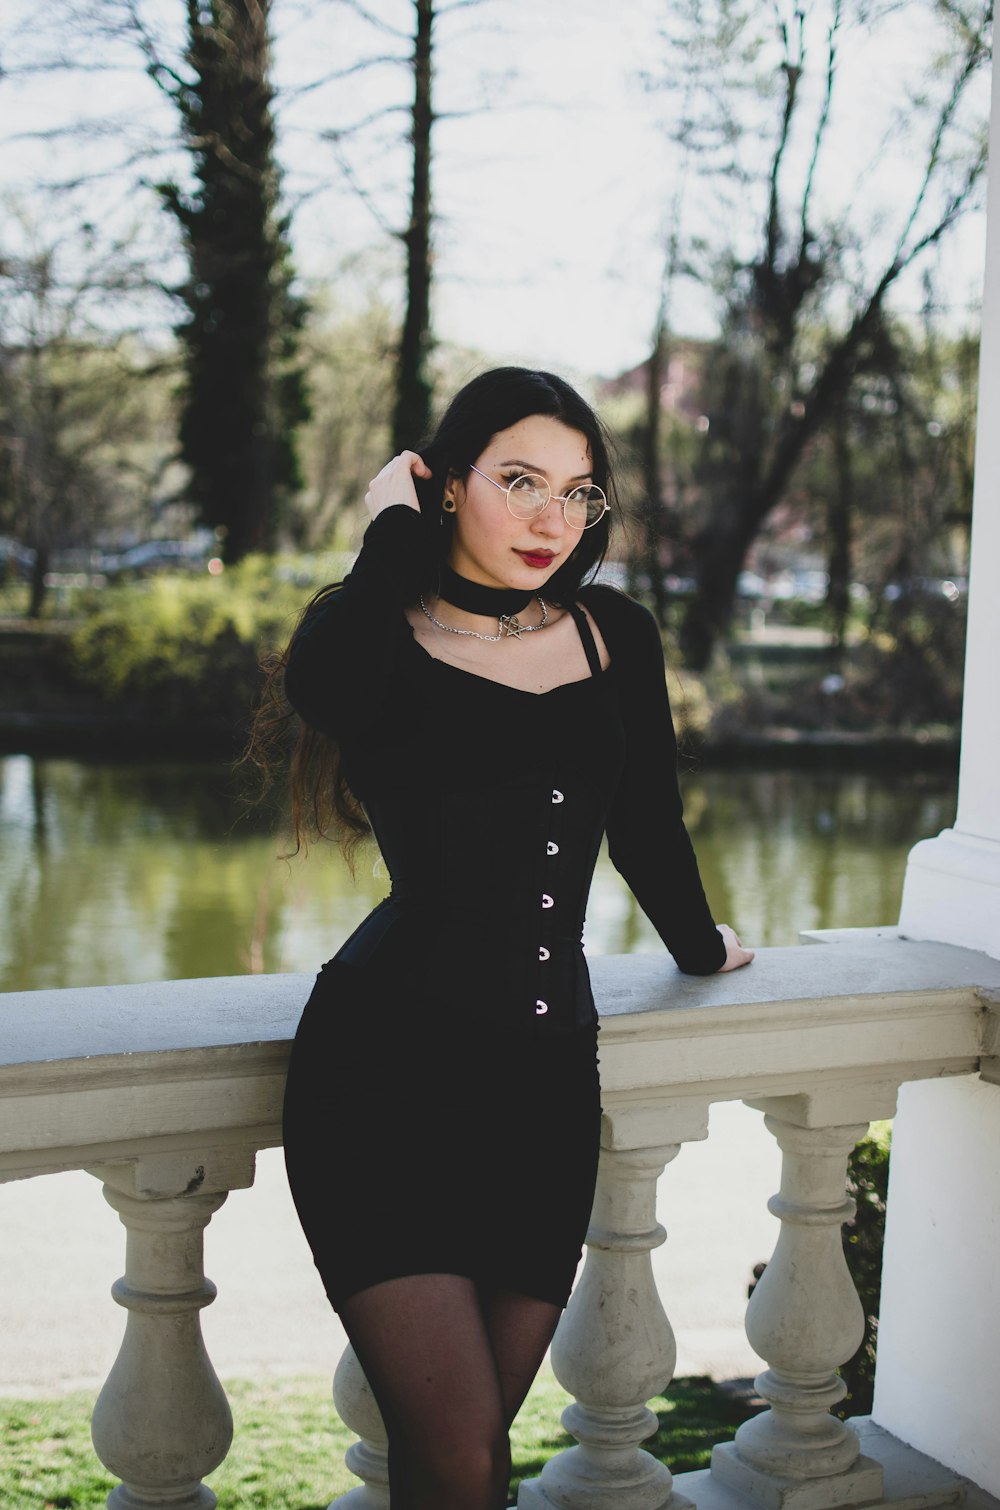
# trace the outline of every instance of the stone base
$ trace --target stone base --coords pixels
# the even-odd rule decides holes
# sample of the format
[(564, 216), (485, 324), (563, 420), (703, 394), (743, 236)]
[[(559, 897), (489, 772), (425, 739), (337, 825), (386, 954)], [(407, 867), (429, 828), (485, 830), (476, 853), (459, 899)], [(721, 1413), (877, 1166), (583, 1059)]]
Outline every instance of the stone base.
[(804, 1479), (800, 1477), (779, 1475), (756, 1468), (741, 1457), (734, 1443), (723, 1443), (713, 1449), (710, 1472), (723, 1483), (737, 1492), (744, 1501), (762, 1510), (828, 1510), (876, 1504), (881, 1501), (883, 1489), (882, 1469), (876, 1461), (860, 1455), (849, 1469), (839, 1473)]
[[(882, 1485), (880, 1497), (867, 1503), (893, 1510), (934, 1510), (938, 1507), (965, 1505), (966, 1510), (1000, 1510), (1000, 1502), (941, 1464), (905, 1444), (866, 1417), (851, 1421), (861, 1443), (863, 1456), (859, 1461), (881, 1469)], [(826, 1480), (797, 1481), (794, 1487), (816, 1492), (810, 1501), (773, 1498), (765, 1500), (722, 1481), (711, 1469), (676, 1475), (674, 1482), (676, 1492), (695, 1502), (698, 1510), (749, 1510), (752, 1505), (809, 1505), (830, 1507), (859, 1502), (837, 1498), (833, 1491), (837, 1477), (848, 1479), (849, 1473)]]
[[(595, 1484), (582, 1492), (577, 1485), (573, 1494), (573, 1510), (629, 1510), (634, 1501), (629, 1494), (629, 1486), (627, 1482), (610, 1487), (606, 1484)], [(545, 1491), (541, 1478), (522, 1481), (518, 1491), (517, 1510), (568, 1510), (562, 1502), (551, 1499)], [(650, 1507), (644, 1494), (638, 1502), (642, 1510), (701, 1510), (690, 1499), (677, 1492), (677, 1479), (674, 1479), (674, 1491), (657, 1507)]]

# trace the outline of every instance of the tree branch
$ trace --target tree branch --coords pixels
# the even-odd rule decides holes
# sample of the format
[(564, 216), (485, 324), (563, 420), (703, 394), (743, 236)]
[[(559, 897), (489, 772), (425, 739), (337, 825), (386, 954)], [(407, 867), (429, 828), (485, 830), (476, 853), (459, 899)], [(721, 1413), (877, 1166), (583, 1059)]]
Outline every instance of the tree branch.
[(412, 37), (405, 31), (393, 26), (370, 10), (359, 0), (337, 0), (338, 3), (348, 8), (361, 19), (381, 31), (408, 43), (412, 42)]
[(837, 37), (842, 21), (843, 0), (836, 0), (827, 39), (827, 62), (823, 103), (817, 124), (811, 156), (802, 195), (800, 226), (800, 261), (805, 255), (809, 239), (808, 218), (809, 203), (822, 142), (829, 123), (836, 66), (837, 48)]
[(373, 195), (360, 183), (346, 155), (342, 150), (339, 135), (330, 135), (328, 139), (341, 172), (347, 184), (365, 206), (382, 232), (393, 239), (401, 239), (402, 233), (395, 227), (390, 224), (376, 203)]
[(282, 91), (283, 99), (294, 101), (313, 93), (331, 83), (340, 81), (368, 69), (389, 64), (396, 65), (406, 65), (408, 60), (404, 55), (382, 54), (362, 59), (344, 68), (330, 72), (316, 79), (295, 88), (287, 87)]
[(775, 269), (781, 238), (779, 184), (782, 161), (790, 138), (791, 126), (797, 100), (798, 86), (802, 71), (802, 12), (797, 12), (800, 24), (798, 60), (793, 62), (790, 52), (787, 26), (775, 7), (784, 54), (781, 66), (785, 79), (785, 100), (778, 140), (773, 155), (769, 183), (769, 205), (767, 223), (765, 265), (770, 270)]
[[(907, 220), (898, 239), (895, 258), (904, 267), (915, 253), (905, 254), (905, 247), (925, 201), (940, 160), (944, 137), (954, 118), (966, 86), (971, 76), (988, 55), (989, 49), (985, 39), (985, 31), (992, 18), (992, 3), (986, 3), (979, 26), (969, 35), (964, 58), (954, 80), (951, 92), (941, 111), (934, 131), (922, 180)], [(945, 228), (944, 224), (930, 236), (935, 241)], [(976, 178), (982, 166), (980, 162), (974, 165)], [(931, 243), (925, 238), (918, 245), (922, 247)], [(963, 202), (967, 195), (967, 189), (962, 196)]]
[(357, 134), (371, 125), (392, 115), (409, 115), (410, 106), (400, 104), (382, 107), (348, 126), (328, 128), (320, 133), (321, 139), (334, 143), (342, 141)]

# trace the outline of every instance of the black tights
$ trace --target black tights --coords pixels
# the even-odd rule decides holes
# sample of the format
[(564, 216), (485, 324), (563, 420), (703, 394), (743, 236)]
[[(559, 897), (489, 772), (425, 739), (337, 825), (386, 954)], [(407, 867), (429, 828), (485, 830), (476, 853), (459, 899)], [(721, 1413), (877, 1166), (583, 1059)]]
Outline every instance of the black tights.
[(562, 1310), (555, 1304), (506, 1291), (482, 1293), (469, 1278), (447, 1274), (422, 1274), (386, 1281), (354, 1295), (341, 1305), (341, 1317), (382, 1413), (388, 1435), (391, 1510), (498, 1510), (505, 1505), (510, 1475), (509, 1429), (542, 1361)]

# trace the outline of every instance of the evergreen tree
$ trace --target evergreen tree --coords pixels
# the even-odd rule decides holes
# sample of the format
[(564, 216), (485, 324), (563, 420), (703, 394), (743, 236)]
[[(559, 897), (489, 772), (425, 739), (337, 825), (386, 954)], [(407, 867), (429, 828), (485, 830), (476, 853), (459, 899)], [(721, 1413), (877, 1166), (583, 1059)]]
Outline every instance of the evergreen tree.
[(188, 0), (187, 78), (158, 76), (179, 109), (183, 134), (193, 159), (196, 187), (188, 194), (172, 182), (159, 187), (164, 201), (180, 224), (189, 259), (189, 277), (179, 292), (187, 313), (177, 330), (187, 358), (180, 454), (191, 471), (190, 493), (205, 524), (224, 530), (223, 559), (233, 564), (251, 551), (272, 548), (285, 503), (301, 484), (294, 432), (308, 414), (304, 376), (295, 359), (306, 306), (293, 292), (287, 221), (279, 212), (279, 173), (275, 162), (268, 18), (271, 0)]

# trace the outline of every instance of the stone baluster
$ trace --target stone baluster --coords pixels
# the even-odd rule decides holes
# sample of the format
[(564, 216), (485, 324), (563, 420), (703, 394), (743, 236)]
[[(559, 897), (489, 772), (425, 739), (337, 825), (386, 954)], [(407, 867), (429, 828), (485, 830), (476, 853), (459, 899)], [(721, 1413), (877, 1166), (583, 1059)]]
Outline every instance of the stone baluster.
[(389, 1510), (389, 1489), (387, 1436), (380, 1410), (353, 1348), (349, 1343), (342, 1355), (334, 1376), (333, 1397), (340, 1419), (361, 1439), (349, 1447), (345, 1456), (346, 1466), (363, 1482), (359, 1485), (333, 1500), (328, 1510)]
[[(747, 1306), (746, 1331), (752, 1347), (770, 1366), (756, 1378), (756, 1389), (771, 1407), (741, 1426), (734, 1441), (713, 1449), (711, 1475), (767, 1510), (822, 1510), (877, 1501), (883, 1491), (881, 1466), (862, 1456), (856, 1432), (829, 1412), (846, 1395), (846, 1386), (835, 1370), (859, 1348), (864, 1332), (863, 1310), (844, 1256), (841, 1228), (854, 1214), (855, 1204), (845, 1193), (848, 1154), (867, 1131), (867, 1122), (816, 1125), (817, 1112), (808, 1096), (772, 1097), (749, 1103), (768, 1113), (764, 1121), (783, 1151), (781, 1189), (767, 1204), (782, 1224), (775, 1251)], [(819, 1117), (857, 1113), (859, 1097), (847, 1095), (843, 1106), (831, 1105), (827, 1095)]]
[(215, 1298), (216, 1289), (203, 1273), (203, 1231), (231, 1189), (248, 1187), (254, 1179), (254, 1151), (235, 1149), (203, 1154), (170, 1154), (141, 1157), (129, 1163), (92, 1167), (90, 1172), (103, 1181), (105, 1198), (118, 1213), (127, 1233), (125, 1275), (112, 1286), (113, 1298), (129, 1312), (120, 1351), (93, 1409), (92, 1434), (97, 1457), (122, 1481), (108, 1498), (109, 1510), (213, 1510), (217, 1496), (200, 1480), (224, 1461), (233, 1437), (229, 1404), (204, 1347), (198, 1312)]
[[(552, 1457), (537, 1479), (521, 1483), (518, 1510), (661, 1510), (689, 1505), (674, 1492), (671, 1473), (638, 1445), (656, 1431), (657, 1419), (645, 1402), (667, 1389), (677, 1359), (674, 1335), (655, 1288), (650, 1253), (667, 1235), (656, 1219), (656, 1188), (659, 1175), (686, 1139), (706, 1136), (707, 1107), (689, 1107), (683, 1117), (684, 1129), (677, 1142), (653, 1147), (604, 1147), (602, 1153), (585, 1267), (555, 1336), (551, 1355), (555, 1375), (576, 1400), (563, 1413), (562, 1422), (579, 1444)], [(632, 1141), (624, 1119), (606, 1119), (612, 1143)], [(660, 1118), (654, 1122), (661, 1136), (676, 1131)]]

